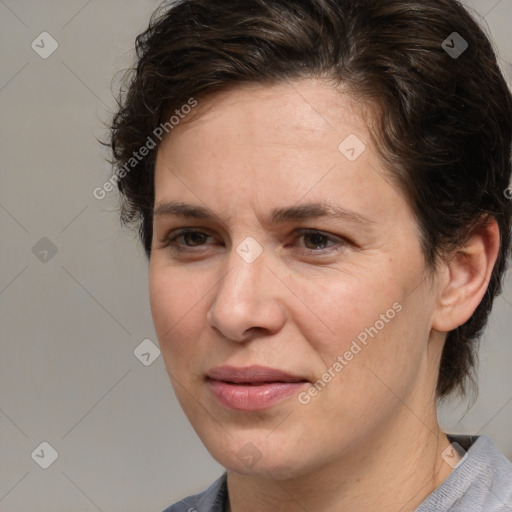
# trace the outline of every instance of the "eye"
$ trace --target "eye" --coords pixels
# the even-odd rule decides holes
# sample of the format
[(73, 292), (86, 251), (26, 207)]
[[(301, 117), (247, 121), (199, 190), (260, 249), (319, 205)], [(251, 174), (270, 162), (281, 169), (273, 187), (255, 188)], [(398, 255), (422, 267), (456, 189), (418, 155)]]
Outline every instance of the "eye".
[[(296, 238), (303, 238), (305, 242), (306, 247), (300, 249), (312, 253), (321, 253), (332, 252), (332, 247), (337, 245), (346, 246), (346, 241), (341, 238), (333, 236), (318, 230), (310, 229), (300, 229), (296, 232), (300, 235)], [(326, 246), (329, 242), (333, 243), (329, 246)]]
[[(204, 244), (205, 241), (210, 235), (204, 232), (198, 230), (185, 229), (172, 232), (163, 240), (163, 248), (172, 246), (172, 248), (179, 251), (183, 250), (187, 250), (187, 248), (198, 247)], [(184, 244), (179, 243), (179, 239), (183, 238)]]
[[(340, 249), (335, 246), (345, 246), (347, 242), (342, 238), (333, 236), (318, 230), (302, 228), (296, 231), (297, 236), (293, 240), (304, 239), (304, 247), (297, 246), (301, 252), (317, 254), (329, 253)], [(187, 229), (182, 229), (169, 233), (162, 242), (162, 248), (169, 247), (176, 251), (184, 251), (197, 252), (203, 246), (212, 244), (206, 244), (208, 238), (214, 238), (207, 233), (199, 230)]]

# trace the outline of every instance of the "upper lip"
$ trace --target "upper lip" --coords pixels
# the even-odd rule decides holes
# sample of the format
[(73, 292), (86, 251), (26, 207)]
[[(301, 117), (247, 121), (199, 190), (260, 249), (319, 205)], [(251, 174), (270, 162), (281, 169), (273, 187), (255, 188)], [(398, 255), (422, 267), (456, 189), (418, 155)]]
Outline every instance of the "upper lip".
[(280, 382), (302, 382), (307, 380), (303, 377), (296, 375), (277, 369), (256, 365), (244, 367), (237, 367), (226, 365), (211, 368), (206, 375), (212, 379), (222, 381), (236, 383), (257, 383)]

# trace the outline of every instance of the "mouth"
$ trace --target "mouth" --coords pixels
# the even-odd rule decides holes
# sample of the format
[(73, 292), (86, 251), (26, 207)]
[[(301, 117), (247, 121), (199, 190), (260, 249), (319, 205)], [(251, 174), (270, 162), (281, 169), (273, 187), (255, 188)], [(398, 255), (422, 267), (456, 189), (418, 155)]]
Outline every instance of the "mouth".
[(276, 369), (260, 366), (238, 367), (226, 366), (212, 368), (207, 375), (207, 385), (213, 396), (220, 405), (227, 408), (242, 411), (254, 411), (266, 409), (298, 392), (301, 388), (310, 382), (304, 377)]

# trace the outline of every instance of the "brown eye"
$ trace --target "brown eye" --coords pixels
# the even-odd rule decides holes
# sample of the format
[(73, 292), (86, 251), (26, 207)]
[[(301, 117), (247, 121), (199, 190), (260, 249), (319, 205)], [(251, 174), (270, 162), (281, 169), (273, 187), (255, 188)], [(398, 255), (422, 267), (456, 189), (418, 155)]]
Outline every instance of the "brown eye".
[[(163, 247), (171, 247), (177, 250), (188, 250), (186, 248), (199, 247), (205, 244), (210, 235), (201, 231), (188, 229), (171, 232), (164, 240), (163, 243)], [(179, 242), (181, 238), (183, 243)]]
[(307, 252), (320, 254), (327, 252), (332, 252), (336, 246), (342, 246), (346, 245), (346, 241), (342, 239), (317, 230), (309, 229), (300, 229), (298, 231), (299, 235), (297, 239), (303, 238), (304, 242), (304, 247), (299, 247)]
[(208, 236), (207, 234), (201, 232), (193, 231), (188, 231), (178, 236), (182, 237), (185, 242), (185, 245), (189, 246), (193, 246), (200, 245), (205, 242), (205, 238), (209, 237)]
[[(306, 241), (305, 245), (306, 245), (308, 249), (319, 249), (323, 246), (328, 243), (329, 237), (321, 233), (315, 232), (307, 233), (303, 235), (305, 241)], [(307, 244), (308, 239), (311, 243), (312, 247)]]

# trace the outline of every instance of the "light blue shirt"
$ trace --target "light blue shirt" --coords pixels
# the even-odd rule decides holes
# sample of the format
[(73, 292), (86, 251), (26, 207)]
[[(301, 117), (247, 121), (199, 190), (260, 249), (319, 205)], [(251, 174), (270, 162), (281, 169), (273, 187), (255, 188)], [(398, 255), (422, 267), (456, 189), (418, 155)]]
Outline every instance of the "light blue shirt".
[[(512, 512), (512, 463), (504, 456), (487, 436), (465, 436), (447, 435), (451, 442), (456, 442), (467, 452), (465, 457), (452, 471), (442, 484), (427, 497), (415, 512)], [(167, 508), (162, 512), (225, 512), (228, 501), (227, 480), (227, 471), (207, 489), (201, 493), (184, 499)]]

